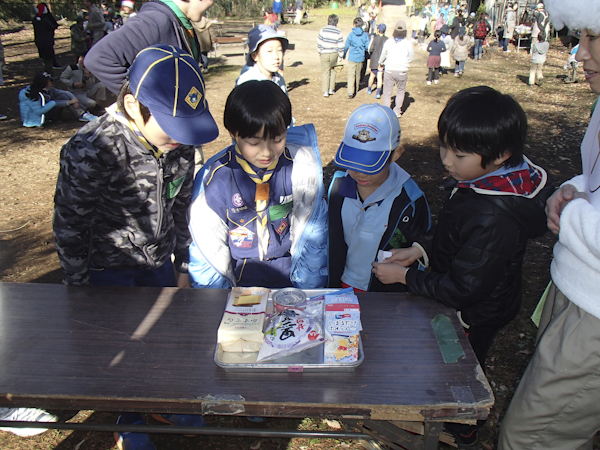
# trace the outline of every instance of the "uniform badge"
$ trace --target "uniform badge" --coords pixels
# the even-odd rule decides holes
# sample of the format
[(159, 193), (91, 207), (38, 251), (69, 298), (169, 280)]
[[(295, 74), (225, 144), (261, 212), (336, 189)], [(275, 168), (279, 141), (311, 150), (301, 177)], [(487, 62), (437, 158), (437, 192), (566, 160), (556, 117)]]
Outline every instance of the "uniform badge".
[(276, 230), (276, 232), (280, 235), (282, 235), (288, 227), (288, 225), (286, 221), (282, 221), (280, 225)]
[(232, 197), (232, 202), (235, 207), (238, 208), (242, 207), (244, 205), (244, 201), (240, 193), (235, 193)]
[(198, 89), (194, 86), (192, 86), (192, 87), (188, 93), (185, 98), (185, 102), (189, 105), (195, 110), (200, 102), (201, 98), (201, 95)]
[(233, 246), (240, 248), (251, 248), (255, 237), (255, 233), (245, 227), (238, 227), (234, 229), (229, 231), (230, 238)]

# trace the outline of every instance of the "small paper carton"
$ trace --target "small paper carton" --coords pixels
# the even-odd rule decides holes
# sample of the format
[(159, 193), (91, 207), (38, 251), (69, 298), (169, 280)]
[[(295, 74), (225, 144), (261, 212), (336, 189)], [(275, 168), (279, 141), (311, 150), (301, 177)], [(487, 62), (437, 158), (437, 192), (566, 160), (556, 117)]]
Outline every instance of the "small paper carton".
[(326, 340), (324, 352), (324, 362), (333, 364), (337, 363), (356, 362), (358, 359), (358, 352), (361, 326), (360, 315), (360, 306), (358, 302), (358, 298), (352, 293), (337, 294), (325, 295), (325, 334)]
[(253, 287), (243, 288), (236, 287), (230, 292), (221, 323), (218, 330), (217, 342), (221, 345), (224, 352), (258, 352), (263, 342), (263, 330), (269, 289)]

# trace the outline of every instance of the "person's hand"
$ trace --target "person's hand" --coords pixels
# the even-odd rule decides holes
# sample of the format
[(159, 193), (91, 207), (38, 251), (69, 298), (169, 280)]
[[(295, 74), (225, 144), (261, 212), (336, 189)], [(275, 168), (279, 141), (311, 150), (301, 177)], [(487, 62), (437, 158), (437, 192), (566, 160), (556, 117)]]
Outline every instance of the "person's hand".
[(406, 274), (409, 269), (398, 264), (389, 264), (373, 262), (372, 265), (372, 272), (377, 278), (380, 282), (384, 284), (388, 284), (399, 283), (406, 284)]
[(560, 229), (560, 215), (567, 204), (575, 198), (583, 198), (588, 199), (586, 194), (578, 192), (574, 186), (569, 184), (565, 184), (558, 189), (547, 201), (545, 210), (547, 218), (547, 226), (554, 234), (558, 234)]
[(69, 104), (76, 108), (79, 108), (79, 100), (76, 98), (72, 98), (74, 99), (69, 100)]
[(80, 82), (74, 82), (73, 85), (74, 88), (80, 88), (84, 87), (84, 83)]
[(180, 288), (191, 288), (191, 285), (188, 273), (177, 273), (177, 287)]
[(406, 248), (391, 249), (392, 255), (384, 260), (381, 264), (387, 264), (394, 263), (406, 267), (410, 266), (414, 262), (423, 256), (419, 248), (414, 246)]

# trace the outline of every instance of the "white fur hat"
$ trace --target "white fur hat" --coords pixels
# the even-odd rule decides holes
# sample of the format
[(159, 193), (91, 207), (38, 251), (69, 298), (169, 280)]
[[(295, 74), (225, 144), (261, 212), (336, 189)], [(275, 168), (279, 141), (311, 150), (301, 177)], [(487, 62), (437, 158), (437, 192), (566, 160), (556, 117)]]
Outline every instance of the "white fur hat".
[(127, 0), (123, 0), (121, 3), (122, 8), (124, 6), (131, 8), (129, 9), (134, 9), (134, 1)]
[(600, 32), (600, 0), (572, 0), (568, 1), (562, 0), (545, 0), (545, 10), (549, 13), (550, 19), (556, 29), (562, 29), (564, 25), (571, 29), (576, 29), (581, 30), (585, 28), (592, 30), (595, 32)]

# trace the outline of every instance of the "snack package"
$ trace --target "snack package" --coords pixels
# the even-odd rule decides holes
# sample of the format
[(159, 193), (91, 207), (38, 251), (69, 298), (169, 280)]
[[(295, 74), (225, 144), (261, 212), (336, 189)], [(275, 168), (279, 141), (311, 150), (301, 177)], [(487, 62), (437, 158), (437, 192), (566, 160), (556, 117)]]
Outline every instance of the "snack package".
[(358, 352), (360, 336), (360, 332), (362, 329), (360, 318), (360, 306), (357, 298), (353, 291), (344, 290), (337, 293), (325, 295), (325, 312), (324, 325), (326, 340), (324, 352), (324, 362), (329, 364), (355, 362), (358, 360)]
[(295, 309), (291, 309), (273, 314), (269, 320), (264, 335), (264, 340), (258, 355), (257, 362), (271, 360), (280, 358), (309, 349), (318, 345), (324, 341), (322, 326), (322, 313), (315, 316), (311, 316)]
[(231, 289), (221, 323), (218, 329), (217, 341), (224, 352), (258, 352), (263, 342), (263, 331), (268, 295), (270, 290), (265, 288), (251, 287), (242, 288), (238, 287)]

